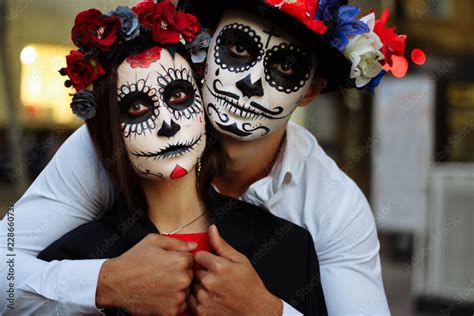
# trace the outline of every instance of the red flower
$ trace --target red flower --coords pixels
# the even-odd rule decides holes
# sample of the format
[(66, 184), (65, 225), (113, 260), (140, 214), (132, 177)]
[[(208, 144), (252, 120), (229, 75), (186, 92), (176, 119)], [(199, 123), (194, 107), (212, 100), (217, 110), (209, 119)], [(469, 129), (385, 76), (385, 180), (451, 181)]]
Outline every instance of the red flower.
[(199, 33), (200, 31), (200, 26), (197, 17), (193, 15), (184, 13), (182, 12), (177, 12), (176, 23), (176, 28), (184, 37), (187, 42), (192, 42), (194, 39), (195, 35)]
[(163, 45), (170, 44), (177, 44), (180, 40), (180, 35), (178, 31), (175, 26), (176, 22), (176, 7), (172, 4), (168, 2), (162, 2), (156, 5), (155, 15), (153, 19), (153, 41), (154, 41)]
[(327, 30), (327, 26), (321, 21), (314, 19), (318, 2), (317, 0), (296, 0), (296, 2), (280, 0), (265, 0), (266, 3), (270, 5), (278, 8), (282, 11), (292, 16), (301, 22), (314, 32), (318, 34), (324, 34)]
[(327, 27), (322, 21), (317, 20), (313, 19), (313, 20), (308, 21), (304, 24), (308, 27), (314, 32), (318, 34), (325, 34), (328, 28)]
[(89, 9), (91, 10), (84, 11), (78, 14), (75, 20), (75, 24), (72, 30), (72, 40), (77, 47), (84, 48), (90, 48), (95, 47), (102, 51), (111, 51), (113, 45), (116, 41), (121, 27), (120, 19), (116, 16), (111, 17), (103, 16), (101, 12), (95, 9)]
[(385, 10), (380, 19), (375, 22), (374, 31), (380, 38), (383, 44), (383, 46), (381, 50), (384, 55), (385, 59), (382, 64), (388, 63), (391, 68), (393, 65), (392, 57), (395, 56), (403, 57), (405, 52), (406, 46), (405, 41), (407, 37), (406, 35), (399, 35), (395, 33), (395, 28), (387, 28), (386, 24), (390, 14), (390, 10)]
[(138, 17), (141, 24), (147, 27), (153, 28), (153, 20), (155, 15), (155, 11), (156, 5), (153, 0), (146, 0), (139, 3), (134, 7), (132, 9), (133, 12), (137, 14)]
[(153, 0), (145, 0), (137, 5), (131, 10), (138, 15), (141, 24), (151, 29), (153, 41), (162, 45), (171, 44), (176, 44), (180, 42), (180, 36), (182, 35), (187, 42), (193, 41), (195, 35), (201, 30), (196, 17), (176, 10), (176, 6), (169, 1), (165, 1), (155, 4)]
[(162, 48), (157, 46), (149, 49), (141, 53), (129, 56), (126, 60), (131, 66), (133, 68), (149, 68), (151, 64), (152, 63), (160, 59), (161, 58), (161, 54)]
[(101, 76), (106, 74), (105, 70), (96, 62), (94, 60), (89, 63), (84, 61), (84, 54), (78, 51), (71, 51), (70, 55), (66, 56), (66, 60), (67, 64), (66, 72), (74, 87), (77, 91), (81, 91), (85, 89)]

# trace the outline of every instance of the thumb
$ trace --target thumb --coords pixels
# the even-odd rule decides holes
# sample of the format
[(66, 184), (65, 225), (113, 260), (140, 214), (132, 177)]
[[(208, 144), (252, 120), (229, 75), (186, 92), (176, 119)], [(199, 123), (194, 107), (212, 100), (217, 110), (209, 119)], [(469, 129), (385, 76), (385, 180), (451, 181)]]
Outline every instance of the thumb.
[(169, 251), (183, 251), (189, 252), (194, 250), (197, 246), (197, 244), (193, 242), (187, 242), (174, 238), (157, 234), (149, 234), (152, 235), (150, 239), (152, 244)]
[(236, 250), (225, 241), (220, 235), (216, 226), (212, 224), (209, 229), (209, 240), (212, 247), (218, 256), (225, 258), (234, 262), (241, 262), (243, 255)]

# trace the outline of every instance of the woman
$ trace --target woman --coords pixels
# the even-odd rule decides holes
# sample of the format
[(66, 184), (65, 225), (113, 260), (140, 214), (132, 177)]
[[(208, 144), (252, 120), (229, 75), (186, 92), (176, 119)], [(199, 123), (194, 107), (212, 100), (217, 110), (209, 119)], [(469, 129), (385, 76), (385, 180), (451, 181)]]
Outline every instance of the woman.
[[(78, 91), (73, 100), (72, 109), (85, 119), (97, 153), (107, 170), (120, 186), (122, 193), (112, 209), (106, 211), (99, 220), (85, 224), (66, 234), (41, 252), (37, 257), (46, 260), (109, 258), (120, 256), (149, 234), (154, 233), (198, 243), (198, 251), (204, 250), (212, 252), (207, 233), (209, 226), (215, 224), (223, 237), (231, 246), (248, 257), (268, 290), (292, 305), (306, 315), (318, 315), (327, 313), (319, 277), (319, 269), (311, 235), (305, 230), (255, 206), (221, 195), (212, 189), (211, 181), (221, 168), (217, 138), (206, 120), (198, 87), (194, 78), (189, 55), (182, 42), (192, 44), (199, 30), (195, 17), (179, 12), (168, 2), (153, 4), (153, 10), (161, 10), (173, 18), (167, 23), (156, 24), (148, 19), (149, 0), (138, 5), (131, 10), (121, 7), (104, 17), (96, 10), (85, 11), (78, 15), (73, 32), (73, 40), (80, 50), (68, 56), (68, 67), (60, 72), (69, 76), (68, 85), (73, 85)], [(100, 23), (99, 33), (87, 32), (89, 23)], [(119, 309), (107, 309), (106, 314), (120, 314)], [(272, 240), (271, 249), (261, 247)]]

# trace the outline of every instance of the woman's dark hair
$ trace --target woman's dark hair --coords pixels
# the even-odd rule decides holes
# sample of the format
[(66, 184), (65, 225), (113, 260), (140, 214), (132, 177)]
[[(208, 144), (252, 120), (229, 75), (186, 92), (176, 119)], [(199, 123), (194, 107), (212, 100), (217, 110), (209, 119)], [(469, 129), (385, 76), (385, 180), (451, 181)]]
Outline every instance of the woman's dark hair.
[[(141, 36), (136, 39), (122, 45), (115, 54), (112, 60), (107, 62), (107, 75), (94, 83), (94, 94), (96, 99), (97, 109), (96, 116), (86, 121), (87, 127), (96, 151), (100, 160), (109, 174), (119, 185), (130, 210), (139, 209), (144, 210), (148, 209), (148, 203), (144, 192), (140, 184), (139, 178), (136, 174), (128, 157), (121, 130), (120, 111), (117, 99), (117, 69), (128, 56), (142, 52), (157, 45), (147, 37)], [(197, 184), (201, 199), (205, 201), (213, 179), (223, 167), (222, 151), (219, 144), (217, 133), (206, 119), (206, 128), (207, 140), (204, 153), (201, 158), (202, 170)], [(192, 67), (188, 53), (183, 47), (178, 46), (176, 53), (185, 58)]]

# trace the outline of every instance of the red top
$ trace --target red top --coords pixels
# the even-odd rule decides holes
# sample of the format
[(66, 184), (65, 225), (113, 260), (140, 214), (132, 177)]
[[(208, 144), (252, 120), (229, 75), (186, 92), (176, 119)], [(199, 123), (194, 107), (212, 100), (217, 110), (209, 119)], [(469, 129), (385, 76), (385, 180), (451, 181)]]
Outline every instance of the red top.
[(198, 244), (197, 248), (191, 253), (194, 255), (198, 252), (203, 251), (207, 251), (212, 252), (212, 249), (209, 241), (209, 237), (207, 231), (202, 233), (178, 234), (168, 235), (163, 235), (168, 237), (177, 239), (188, 242), (195, 242)]
[[(198, 245), (196, 249), (191, 253), (194, 255), (201, 251), (207, 251), (212, 253), (212, 248), (209, 241), (209, 236), (207, 232), (202, 233), (180, 234), (167, 235), (163, 235), (168, 237), (177, 239), (188, 242), (196, 242)], [(179, 316), (189, 316), (194, 314), (189, 308), (186, 312), (179, 314)], [(194, 265), (194, 271), (201, 267), (197, 264)]]

